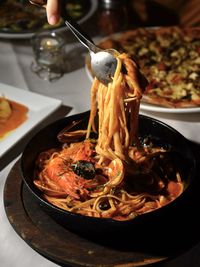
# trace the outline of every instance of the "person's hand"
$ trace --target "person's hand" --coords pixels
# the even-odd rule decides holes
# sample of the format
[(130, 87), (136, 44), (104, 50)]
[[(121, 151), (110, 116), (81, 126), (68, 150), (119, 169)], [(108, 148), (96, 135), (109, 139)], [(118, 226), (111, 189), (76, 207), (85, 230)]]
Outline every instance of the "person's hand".
[(47, 19), (49, 24), (54, 25), (59, 22), (60, 16), (60, 0), (48, 0), (47, 2), (46, 9), (47, 15)]

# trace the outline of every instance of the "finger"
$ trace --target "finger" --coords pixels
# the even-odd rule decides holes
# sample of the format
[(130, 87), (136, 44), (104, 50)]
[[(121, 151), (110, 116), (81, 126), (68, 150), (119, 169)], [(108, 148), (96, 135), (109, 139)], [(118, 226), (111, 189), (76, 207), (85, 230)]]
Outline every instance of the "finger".
[(59, 22), (60, 16), (59, 0), (48, 0), (47, 3), (46, 9), (47, 15), (47, 19), (49, 23), (49, 24), (53, 25)]

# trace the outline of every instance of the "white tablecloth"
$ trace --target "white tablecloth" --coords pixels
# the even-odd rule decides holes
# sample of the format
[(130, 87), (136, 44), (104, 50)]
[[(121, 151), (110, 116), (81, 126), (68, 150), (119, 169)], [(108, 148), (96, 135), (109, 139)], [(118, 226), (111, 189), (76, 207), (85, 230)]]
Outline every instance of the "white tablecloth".
[[(88, 110), (90, 103), (89, 94), (91, 83), (85, 72), (84, 65), (84, 51), (78, 44), (65, 47), (68, 54), (67, 60), (71, 63), (70, 67), (72, 70), (67, 73), (57, 81), (51, 83), (40, 79), (30, 71), (30, 65), (33, 59), (32, 50), (28, 43), (19, 41), (19, 42), (0, 41), (0, 82), (20, 88), (23, 90), (27, 90), (48, 96), (57, 98), (62, 100), (65, 105), (72, 107), (70, 114), (74, 114)], [(0, 213), (0, 266), (5, 267), (27, 267), (31, 266), (44, 267), (52, 267), (57, 265), (47, 260), (32, 249), (17, 235), (8, 221), (4, 210), (3, 201), (3, 190), (5, 181), (8, 174), (15, 161), (13, 161), (4, 169), (0, 173), (0, 196), (1, 200)], [(148, 112), (140, 111), (143, 114), (154, 117), (165, 122), (181, 132), (184, 136), (193, 141), (200, 143), (200, 113), (194, 114), (171, 114)], [(176, 266), (186, 267), (191, 266), (196, 267), (200, 267), (200, 245), (198, 245), (190, 251), (174, 260), (169, 263), (163, 263), (162, 266), (166, 266), (178, 267)], [(73, 61), (77, 67), (79, 68), (74, 68)]]

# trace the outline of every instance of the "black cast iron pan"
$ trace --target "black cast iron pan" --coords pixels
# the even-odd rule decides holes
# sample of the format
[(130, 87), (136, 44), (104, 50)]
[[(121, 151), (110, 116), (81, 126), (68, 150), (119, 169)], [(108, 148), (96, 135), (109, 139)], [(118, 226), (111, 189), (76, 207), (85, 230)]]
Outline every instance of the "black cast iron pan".
[[(42, 209), (46, 211), (53, 219), (64, 227), (72, 231), (85, 237), (108, 243), (112, 240), (112, 245), (114, 239), (121, 242), (114, 242), (116, 246), (123, 243), (123, 247), (137, 244), (137, 248), (146, 246), (156, 250), (171, 249), (179, 243), (188, 231), (188, 227), (192, 227), (192, 216), (193, 212), (192, 208), (193, 190), (195, 186), (195, 178), (196, 172), (195, 159), (190, 147), (189, 142), (179, 132), (165, 124), (155, 119), (141, 115), (139, 117), (139, 136), (143, 139), (150, 136), (154, 143), (166, 147), (171, 147), (174, 152), (174, 159), (184, 173), (183, 177), (185, 185), (185, 190), (178, 198), (169, 204), (159, 209), (139, 216), (129, 221), (118, 221), (110, 219), (95, 218), (72, 213), (63, 210), (51, 204), (44, 200), (40, 191), (33, 185), (33, 177), (35, 161), (39, 153), (50, 148), (60, 146), (57, 136), (59, 132), (74, 121), (80, 120), (81, 122), (77, 125), (77, 129), (86, 129), (90, 112), (83, 113), (60, 119), (42, 129), (30, 140), (25, 148), (21, 158), (21, 172), (22, 178), (29, 191)], [(164, 245), (160, 246), (161, 242)]]

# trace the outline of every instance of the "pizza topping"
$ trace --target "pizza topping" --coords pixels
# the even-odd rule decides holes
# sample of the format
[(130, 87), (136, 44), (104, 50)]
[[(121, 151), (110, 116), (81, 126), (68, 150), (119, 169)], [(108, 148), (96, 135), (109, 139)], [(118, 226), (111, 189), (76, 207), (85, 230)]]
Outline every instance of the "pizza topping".
[(195, 80), (198, 78), (198, 74), (196, 72), (192, 72), (189, 76), (190, 79)]

